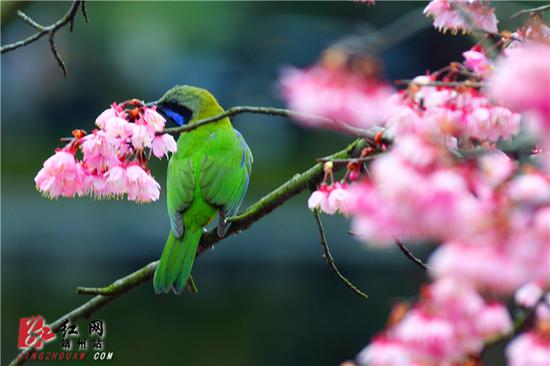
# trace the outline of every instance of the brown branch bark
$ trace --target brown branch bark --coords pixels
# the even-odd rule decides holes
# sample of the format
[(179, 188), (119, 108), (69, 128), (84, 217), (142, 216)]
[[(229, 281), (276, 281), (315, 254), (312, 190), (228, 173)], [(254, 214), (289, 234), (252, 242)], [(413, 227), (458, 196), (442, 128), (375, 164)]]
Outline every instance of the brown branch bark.
[(75, 18), (80, 8), (87, 23), (88, 21), (88, 16), (84, 0), (75, 0), (71, 5), (66, 14), (56, 22), (48, 26), (41, 25), (20, 10), (17, 11), (17, 15), (20, 19), (38, 31), (30, 36), (19, 41), (5, 45), (0, 48), (0, 54), (15, 50), (15, 49), (26, 46), (38, 40), (47, 34), (51, 51), (56, 61), (62, 70), (65, 77), (67, 74), (67, 70), (64, 62), (57, 49), (55, 38), (57, 31), (69, 24), (70, 32), (73, 29)]

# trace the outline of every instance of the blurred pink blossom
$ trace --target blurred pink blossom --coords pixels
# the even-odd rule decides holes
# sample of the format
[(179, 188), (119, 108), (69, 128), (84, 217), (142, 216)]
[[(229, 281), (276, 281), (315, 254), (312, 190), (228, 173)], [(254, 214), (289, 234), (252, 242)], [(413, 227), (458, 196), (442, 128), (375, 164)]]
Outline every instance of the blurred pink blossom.
[(550, 365), (550, 338), (542, 336), (534, 332), (526, 332), (513, 339), (508, 345), (506, 350), (506, 354), (509, 366), (545, 366)]
[(450, 30), (454, 33), (460, 31), (464, 32), (471, 31), (473, 27), (492, 32), (498, 32), (497, 25), (498, 21), (494, 13), (494, 9), (487, 6), (485, 1), (477, 0), (433, 0), (424, 8), (424, 13), (434, 17), (434, 28), (444, 31)]
[(395, 238), (403, 240), (443, 239), (451, 237), (466, 237), (479, 230), (484, 223), (483, 215), (484, 207), (470, 189), (467, 178), (458, 170), (454, 170), (446, 153), (442, 148), (418, 137), (412, 135), (401, 138), (391, 151), (374, 160), (370, 167), (371, 179), (355, 183), (350, 187), (351, 199), (350, 212), (353, 216), (352, 231), (367, 242), (375, 245), (392, 244)]
[(549, 178), (542, 175), (543, 174), (529, 173), (520, 175), (511, 181), (507, 190), (510, 198), (515, 201), (532, 204), (544, 203), (550, 201), (550, 187)]
[(505, 307), (498, 303), (488, 303), (472, 288), (453, 280), (440, 280), (422, 290), (420, 301), (396, 323), (374, 338), (372, 343), (363, 350), (358, 357), (358, 361), (365, 365), (450, 365), (464, 362), (470, 354), (478, 353), (488, 339), (509, 333), (512, 329), (512, 322)]
[(540, 124), (543, 139), (549, 140), (550, 132), (550, 61), (550, 44), (526, 42), (515, 47), (507, 49), (506, 54), (497, 60), (495, 71), (489, 80), (488, 92), (490, 96), (500, 103), (516, 111), (537, 113), (540, 117), (536, 119)]
[(463, 56), (465, 60), (464, 63), (465, 66), (474, 72), (484, 77), (489, 76), (494, 68), (492, 61), (488, 58), (479, 46), (474, 46), (473, 48), (467, 51), (463, 52)]
[(387, 99), (393, 91), (392, 87), (375, 77), (367, 77), (340, 68), (334, 69), (318, 65), (306, 70), (301, 70), (293, 68), (289, 68), (284, 71), (280, 81), (283, 95), (290, 108), (305, 114), (321, 116), (335, 121), (335, 125), (319, 125), (318, 119), (312, 119), (305, 117), (299, 119), (306, 125), (316, 127), (326, 127), (338, 129), (338, 123), (345, 123), (362, 128), (366, 128), (381, 122), (382, 112)]
[(514, 296), (515, 302), (525, 307), (533, 307), (542, 296), (543, 292), (542, 288), (537, 284), (533, 282), (530, 282), (517, 290)]
[(420, 366), (422, 364), (414, 362), (412, 353), (408, 346), (398, 341), (390, 339), (382, 334), (373, 339), (373, 341), (356, 357), (360, 365), (377, 366), (400, 365)]

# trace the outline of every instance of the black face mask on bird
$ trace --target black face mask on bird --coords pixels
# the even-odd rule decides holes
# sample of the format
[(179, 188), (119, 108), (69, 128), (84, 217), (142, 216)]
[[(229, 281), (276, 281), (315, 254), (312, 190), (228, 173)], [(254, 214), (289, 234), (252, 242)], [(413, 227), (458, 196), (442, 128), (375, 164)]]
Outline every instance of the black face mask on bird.
[(182, 126), (189, 122), (192, 118), (192, 111), (184, 106), (175, 103), (171, 103), (162, 103), (157, 105), (157, 111), (168, 121), (173, 123), (178, 126)]

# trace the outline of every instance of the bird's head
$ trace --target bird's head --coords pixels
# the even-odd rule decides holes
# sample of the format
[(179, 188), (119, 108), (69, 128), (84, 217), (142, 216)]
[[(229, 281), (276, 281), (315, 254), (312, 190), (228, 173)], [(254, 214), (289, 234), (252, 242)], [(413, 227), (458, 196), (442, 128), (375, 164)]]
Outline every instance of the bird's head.
[(219, 105), (214, 96), (208, 91), (204, 89), (192, 86), (183, 85), (181, 86), (176, 86), (167, 91), (156, 103), (158, 112), (162, 114), (167, 120), (172, 122), (179, 126), (187, 124), (192, 124), (192, 121), (207, 117), (215, 114), (222, 113), (223, 109)]

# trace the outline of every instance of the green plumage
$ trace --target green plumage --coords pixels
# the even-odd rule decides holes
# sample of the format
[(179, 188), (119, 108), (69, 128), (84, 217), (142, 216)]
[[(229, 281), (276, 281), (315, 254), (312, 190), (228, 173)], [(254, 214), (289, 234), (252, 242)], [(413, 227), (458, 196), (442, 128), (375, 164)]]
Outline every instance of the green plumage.
[[(233, 128), (229, 119), (225, 118), (181, 134), (178, 140), (178, 150), (171, 158), (168, 165), (167, 184), (167, 205), (171, 226), (171, 230), (154, 277), (154, 288), (157, 293), (173, 291), (178, 295), (185, 288), (190, 275), (200, 238), (206, 226), (219, 214), (220, 220), (218, 235), (222, 236), (226, 234), (230, 224), (225, 224), (223, 218), (236, 214), (247, 190), (252, 161), (252, 154), (242, 136)], [(158, 110), (168, 118), (173, 118), (177, 121), (180, 116), (188, 118), (187, 124), (192, 124), (196, 121), (224, 112), (215, 99), (207, 90), (188, 86), (178, 86), (168, 91), (158, 102)]]

